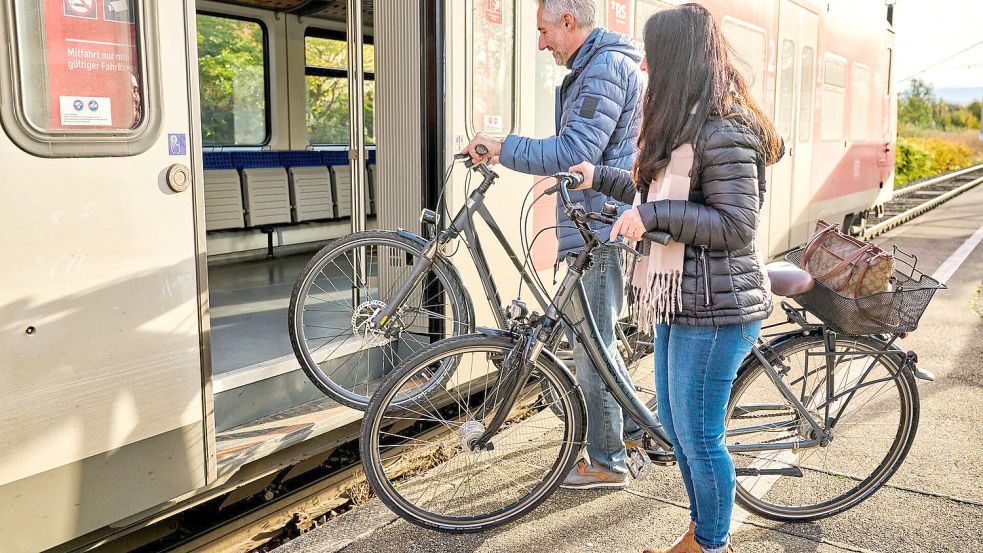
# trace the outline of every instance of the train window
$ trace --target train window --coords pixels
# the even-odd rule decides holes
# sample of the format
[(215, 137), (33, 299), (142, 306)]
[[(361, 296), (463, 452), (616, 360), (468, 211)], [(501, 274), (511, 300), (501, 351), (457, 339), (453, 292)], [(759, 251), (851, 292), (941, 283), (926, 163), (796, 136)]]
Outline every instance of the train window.
[(515, 46), (515, 0), (472, 0), (471, 65), (472, 77), (469, 81), (470, 125), (472, 131), (501, 136), (511, 132), (514, 124)]
[(871, 80), (871, 68), (854, 62), (852, 69), (851, 94), (851, 116), (850, 139), (855, 142), (863, 142), (869, 139), (869, 116)]
[(641, 45), (644, 41), (644, 29), (648, 19), (657, 12), (664, 9), (669, 6), (660, 0), (637, 0), (635, 8), (635, 22), (633, 35), (636, 41)]
[(266, 29), (260, 21), (201, 13), (197, 17), (202, 139), (206, 146), (254, 146), (268, 143), (269, 135)]
[(635, 20), (631, 14), (633, 1), (629, 0), (607, 0), (604, 2), (598, 2), (598, 10), (596, 22), (598, 26), (608, 30), (629, 36), (633, 36), (633, 29)]
[(550, 52), (546, 51), (540, 51), (536, 53), (535, 69), (536, 73), (535, 86), (535, 130), (536, 136), (543, 137), (556, 134), (556, 87), (560, 85), (569, 70), (564, 65), (558, 65)]
[(792, 130), (795, 95), (795, 41), (786, 38), (782, 42), (780, 50), (779, 80), (780, 86), (777, 119), (779, 133), (788, 141), (792, 140)]
[(798, 133), (798, 142), (805, 143), (810, 141), (813, 133), (814, 97), (814, 92), (816, 84), (815, 75), (815, 53), (813, 48), (809, 46), (804, 46), (801, 53), (801, 70), (800, 87)]
[(845, 59), (836, 55), (827, 53), (824, 58), (823, 69), (822, 109), (821, 124), (821, 136), (823, 140), (842, 140), (844, 135), (845, 100), (846, 96), (846, 69), (847, 65)]
[(893, 89), (893, 85), (892, 81), (893, 75), (893, 51), (890, 47), (887, 50), (886, 68), (887, 72), (887, 84), (884, 92), (888, 95), (890, 95)]
[(760, 105), (765, 105), (765, 81), (767, 54), (767, 43), (765, 30), (729, 16), (725, 16), (722, 27), (722, 31), (731, 50), (734, 64), (747, 80), (752, 97)]
[(15, 31), (15, 36), (0, 37), (0, 57), (13, 61), (13, 67), (0, 63), (3, 81), (9, 94), (0, 94), (5, 129), (13, 140), (29, 152), (48, 157), (91, 155), (132, 155), (144, 151), (154, 142), (158, 121), (156, 72), (147, 70), (156, 66), (154, 9), (145, 10), (143, 0), (123, 0), (116, 2), (40, 2), (36, 0), (14, 0), (12, 10), (4, 10), (9, 24), (0, 27)]
[[(349, 116), (348, 45), (345, 35), (336, 35), (311, 29), (305, 39), (306, 75), (306, 118), (308, 141), (314, 145), (347, 145), (349, 141), (350, 120)], [(363, 61), (365, 84), (363, 104), (366, 144), (375, 144), (375, 130), (374, 111), (375, 103), (374, 44), (365, 44), (363, 48)]]

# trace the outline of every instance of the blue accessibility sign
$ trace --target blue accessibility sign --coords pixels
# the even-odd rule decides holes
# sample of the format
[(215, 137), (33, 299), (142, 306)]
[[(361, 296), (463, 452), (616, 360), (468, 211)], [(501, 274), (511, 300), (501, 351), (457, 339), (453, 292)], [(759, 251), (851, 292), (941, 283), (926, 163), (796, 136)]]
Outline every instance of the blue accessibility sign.
[(88, 102), (88, 106), (89, 110), (94, 112), (98, 110), (99, 109), (99, 105), (97, 101), (95, 100), (91, 100)]

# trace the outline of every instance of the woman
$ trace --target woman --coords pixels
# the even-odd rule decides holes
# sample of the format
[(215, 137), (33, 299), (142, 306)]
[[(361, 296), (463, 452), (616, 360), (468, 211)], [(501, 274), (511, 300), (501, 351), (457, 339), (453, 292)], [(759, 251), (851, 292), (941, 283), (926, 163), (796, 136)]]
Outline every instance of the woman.
[(623, 214), (610, 232), (613, 241), (619, 234), (638, 241), (646, 230), (667, 231), (675, 240), (668, 246), (643, 246), (643, 261), (636, 266), (633, 284), (639, 304), (639, 323), (655, 331), (655, 376), (660, 418), (674, 447), (690, 502), (691, 528), (668, 550), (647, 550), (677, 553), (730, 551), (729, 530), (736, 485), (734, 467), (724, 443), (724, 414), (739, 364), (760, 334), (761, 322), (772, 310), (767, 278), (755, 238), (765, 187), (765, 166), (782, 157), (782, 143), (773, 126), (749, 95), (746, 81), (728, 60), (727, 45), (709, 11), (697, 4), (688, 4), (656, 13), (645, 25), (644, 39), (649, 82), (644, 101), (638, 158), (633, 172), (583, 163), (570, 169), (585, 173), (585, 186), (635, 206)]

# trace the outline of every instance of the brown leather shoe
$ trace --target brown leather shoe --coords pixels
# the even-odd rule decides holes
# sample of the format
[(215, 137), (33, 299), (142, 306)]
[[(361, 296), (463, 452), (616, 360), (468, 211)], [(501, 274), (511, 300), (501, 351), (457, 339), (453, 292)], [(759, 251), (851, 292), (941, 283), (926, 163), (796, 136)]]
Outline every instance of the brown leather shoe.
[(688, 531), (684, 534), (668, 549), (660, 549), (648, 548), (644, 550), (644, 553), (702, 553), (702, 548), (695, 540), (695, 523), (691, 522)]

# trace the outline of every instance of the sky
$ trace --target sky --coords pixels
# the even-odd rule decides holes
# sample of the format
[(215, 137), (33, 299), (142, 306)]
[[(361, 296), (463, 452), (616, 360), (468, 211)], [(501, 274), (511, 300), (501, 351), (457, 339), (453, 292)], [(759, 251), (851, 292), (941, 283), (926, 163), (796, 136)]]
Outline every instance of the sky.
[[(908, 82), (898, 82), (915, 74), (938, 88), (961, 87), (978, 87), (983, 92), (983, 0), (896, 0), (895, 11), (895, 79), (901, 90), (907, 88)], [(928, 70), (923, 70), (974, 44), (969, 50)]]

